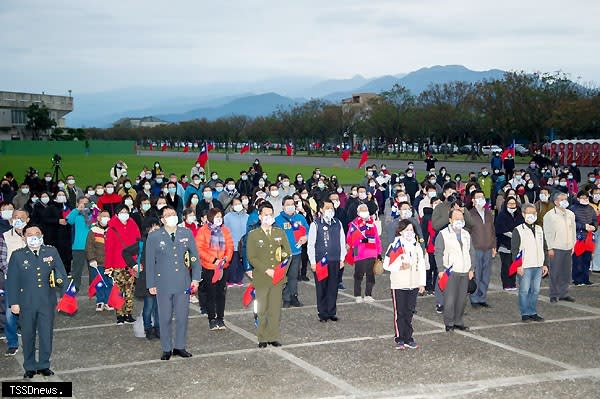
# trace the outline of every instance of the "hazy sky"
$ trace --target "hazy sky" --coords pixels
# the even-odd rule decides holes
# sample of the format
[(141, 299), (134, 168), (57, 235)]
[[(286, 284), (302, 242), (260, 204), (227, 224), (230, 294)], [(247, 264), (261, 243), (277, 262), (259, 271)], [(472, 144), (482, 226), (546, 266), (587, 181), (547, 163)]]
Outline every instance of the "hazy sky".
[(226, 0), (222, 1), (176, 0), (0, 0), (0, 89), (54, 93), (102, 91), (121, 87), (142, 86), (193, 85), (212, 81), (265, 79), (280, 76), (306, 76), (326, 78), (346, 78), (359, 73), (368, 77), (409, 72), (425, 66), (453, 64), (461, 64), (476, 70), (498, 68), (507, 70), (550, 71), (562, 70), (583, 81), (600, 84), (600, 1), (516, 0), (493, 1), (477, 0), (399, 0), (395, 1), (361, 0)]

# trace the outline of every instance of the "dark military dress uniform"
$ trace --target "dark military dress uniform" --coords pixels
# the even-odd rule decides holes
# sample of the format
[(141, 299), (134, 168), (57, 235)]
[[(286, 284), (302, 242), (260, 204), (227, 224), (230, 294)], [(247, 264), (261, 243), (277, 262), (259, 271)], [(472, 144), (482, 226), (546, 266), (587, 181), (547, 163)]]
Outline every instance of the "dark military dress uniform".
[[(58, 251), (54, 247), (43, 245), (35, 251), (27, 247), (14, 251), (11, 256), (8, 267), (8, 306), (16, 305), (20, 306), (19, 322), (21, 327), (24, 362), (23, 366), (26, 371), (35, 371), (49, 368), (52, 349), (53, 328), (55, 309), (57, 303), (56, 290), (51, 285), (63, 283), (62, 287), (66, 287), (67, 275)], [(39, 340), (39, 351), (38, 362), (35, 358), (35, 352), (36, 334)], [(51, 284), (51, 274), (54, 281)]]
[(272, 278), (266, 274), (266, 269), (274, 269), (283, 260), (291, 255), (290, 245), (284, 231), (276, 227), (272, 227), (270, 235), (261, 228), (254, 229), (249, 233), (247, 243), (247, 253), (249, 262), (253, 267), (253, 281), (255, 288), (258, 318), (259, 322), (257, 330), (257, 336), (259, 343), (278, 341), (280, 336), (280, 319), (282, 303), (282, 290), (287, 280), (285, 276), (277, 285), (273, 285)]
[[(146, 242), (146, 283), (148, 288), (156, 287), (159, 317), (160, 339), (163, 352), (169, 352), (173, 349), (185, 349), (187, 333), (189, 308), (189, 293), (185, 291), (190, 287), (192, 280), (201, 281), (201, 269), (198, 262), (198, 255), (194, 238), (190, 230), (178, 226), (173, 237), (162, 227), (149, 235)], [(174, 312), (176, 316), (176, 327), (174, 344), (171, 338), (171, 327)], [(192, 272), (190, 277), (190, 267)]]

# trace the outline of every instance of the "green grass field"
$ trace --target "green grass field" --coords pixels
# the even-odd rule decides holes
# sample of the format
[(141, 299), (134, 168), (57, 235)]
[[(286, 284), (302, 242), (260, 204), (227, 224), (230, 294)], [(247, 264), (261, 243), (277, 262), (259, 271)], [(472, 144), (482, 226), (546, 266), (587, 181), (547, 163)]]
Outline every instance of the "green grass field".
[[(193, 158), (162, 157), (140, 156), (130, 154), (126, 155), (65, 155), (61, 165), (64, 175), (71, 174), (75, 175), (78, 187), (109, 181), (109, 169), (114, 166), (115, 162), (120, 159), (127, 163), (130, 176), (135, 176), (140, 172), (144, 165), (151, 167), (156, 159), (158, 159), (165, 173), (188, 174), (195, 161)], [(22, 156), (0, 155), (0, 170), (3, 174), (10, 170), (19, 182), (23, 181), (27, 168), (31, 166), (39, 171), (40, 175), (47, 171), (52, 171), (51, 156)], [(278, 173), (286, 173), (293, 179), (296, 173), (301, 172), (305, 179), (309, 178), (314, 167), (309, 166), (269, 163), (263, 163), (263, 168), (269, 176), (269, 180), (274, 179)], [(247, 170), (250, 164), (245, 162), (225, 161), (217, 161), (211, 160), (209, 164), (210, 171), (217, 171), (221, 178), (232, 177), (237, 180), (240, 170)], [(360, 182), (363, 177), (363, 171), (353, 168), (322, 167), (321, 172), (329, 176), (333, 174), (337, 175), (339, 181), (345, 184), (352, 184)]]

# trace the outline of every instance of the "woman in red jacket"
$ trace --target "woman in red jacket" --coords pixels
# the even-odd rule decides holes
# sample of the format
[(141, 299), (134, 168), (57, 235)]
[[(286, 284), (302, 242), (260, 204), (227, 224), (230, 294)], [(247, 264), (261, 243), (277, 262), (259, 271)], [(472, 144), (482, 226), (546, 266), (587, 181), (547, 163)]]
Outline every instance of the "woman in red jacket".
[(104, 194), (98, 197), (97, 205), (100, 210), (104, 210), (108, 211), (112, 218), (117, 212), (117, 207), (121, 206), (122, 198), (120, 195), (115, 193), (115, 188), (113, 182), (107, 182), (105, 185)]
[[(227, 269), (231, 261), (233, 253), (233, 242), (229, 229), (223, 225), (223, 214), (221, 210), (217, 208), (213, 208), (208, 211), (207, 219), (207, 223), (201, 227), (196, 236), (196, 243), (202, 267), (202, 285), (201, 289), (206, 293), (206, 304), (208, 315), (210, 330), (224, 329), (226, 328), (223, 320), (224, 314), (226, 291)], [(214, 277), (216, 273), (218, 277)]]
[(125, 323), (133, 323), (135, 320), (132, 315), (133, 309), (133, 291), (135, 280), (135, 274), (130, 267), (128, 267), (122, 255), (123, 249), (135, 243), (141, 237), (139, 229), (136, 223), (130, 218), (128, 206), (120, 206), (116, 208), (116, 213), (109, 222), (105, 242), (105, 256), (106, 274), (110, 274), (124, 297), (125, 301), (125, 305), (120, 309), (116, 310), (117, 318), (117, 325), (121, 325)]

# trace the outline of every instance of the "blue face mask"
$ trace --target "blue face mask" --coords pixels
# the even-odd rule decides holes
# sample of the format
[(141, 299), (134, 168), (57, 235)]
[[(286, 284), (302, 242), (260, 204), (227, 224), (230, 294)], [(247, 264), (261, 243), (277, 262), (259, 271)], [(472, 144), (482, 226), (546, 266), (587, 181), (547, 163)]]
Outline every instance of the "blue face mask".
[(220, 192), (219, 193), (223, 191), (223, 187), (216, 187), (216, 192)]
[(176, 191), (176, 188), (170, 188), (169, 187), (168, 192), (172, 194), (176, 193), (177, 189)]

